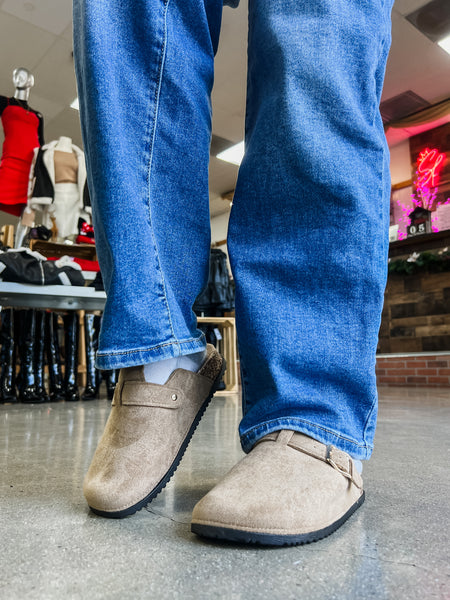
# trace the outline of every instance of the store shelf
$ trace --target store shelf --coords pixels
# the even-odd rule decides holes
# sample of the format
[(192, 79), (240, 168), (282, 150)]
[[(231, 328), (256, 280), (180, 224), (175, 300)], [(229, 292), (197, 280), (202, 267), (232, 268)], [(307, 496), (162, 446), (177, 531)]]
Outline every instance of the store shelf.
[(70, 244), (39, 240), (30, 240), (30, 247), (33, 251), (37, 251), (45, 257), (60, 257), (66, 255), (88, 260), (97, 260), (96, 249), (95, 245), (85, 244)]
[(413, 252), (420, 252), (439, 249), (450, 245), (450, 230), (445, 230), (445, 231), (419, 235), (391, 242), (389, 246), (389, 257), (392, 258), (409, 254)]

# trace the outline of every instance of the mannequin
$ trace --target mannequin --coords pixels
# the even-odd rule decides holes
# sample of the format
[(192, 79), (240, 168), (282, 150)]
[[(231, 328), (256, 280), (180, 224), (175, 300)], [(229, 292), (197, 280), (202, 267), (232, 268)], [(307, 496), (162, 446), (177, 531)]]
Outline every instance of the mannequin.
[(20, 215), (27, 202), (29, 170), (33, 157), (33, 150), (44, 143), (43, 134), (43, 118), (40, 113), (30, 108), (28, 104), (30, 90), (34, 83), (34, 78), (27, 69), (21, 67), (13, 70), (13, 82), (16, 89), (13, 99), (0, 95), (0, 112), (5, 138), (0, 166), (0, 210), (16, 216)]
[(52, 218), (54, 219), (57, 229), (57, 238), (62, 239), (78, 233), (78, 222), (79, 218), (90, 221), (90, 209), (85, 209), (83, 200), (86, 181), (86, 172), (84, 154), (77, 146), (73, 144), (71, 138), (63, 136), (57, 140), (45, 145), (40, 149), (36, 149), (30, 172), (30, 181), (34, 179), (35, 183), (29, 198), (27, 211), (42, 211), (41, 224), (52, 229)]

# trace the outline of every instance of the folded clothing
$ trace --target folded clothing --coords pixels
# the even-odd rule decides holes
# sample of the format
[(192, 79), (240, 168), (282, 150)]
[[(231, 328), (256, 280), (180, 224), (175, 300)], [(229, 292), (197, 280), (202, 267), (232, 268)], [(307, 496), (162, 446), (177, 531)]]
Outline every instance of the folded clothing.
[(64, 260), (65, 256), (55, 261), (49, 261), (39, 253), (28, 248), (23, 248), (16, 250), (8, 250), (5, 252), (0, 251), (0, 280), (7, 282), (11, 282), (24, 283), (36, 285), (64, 285), (85, 286), (85, 281), (79, 265), (71, 261)]
[(96, 291), (105, 291), (104, 285), (102, 277), (101, 271), (98, 271), (96, 275), (94, 280), (89, 284), (89, 287), (94, 287)]
[(88, 244), (95, 245), (95, 241), (94, 232), (93, 226), (84, 220), (79, 218), (79, 234), (76, 239), (76, 244)]
[(83, 259), (69, 256), (65, 256), (60, 258), (56, 257), (48, 257), (48, 260), (53, 261), (61, 260), (61, 258), (65, 258), (69, 259), (74, 263), (80, 266), (82, 271), (86, 271), (99, 272), (100, 270), (98, 261)]

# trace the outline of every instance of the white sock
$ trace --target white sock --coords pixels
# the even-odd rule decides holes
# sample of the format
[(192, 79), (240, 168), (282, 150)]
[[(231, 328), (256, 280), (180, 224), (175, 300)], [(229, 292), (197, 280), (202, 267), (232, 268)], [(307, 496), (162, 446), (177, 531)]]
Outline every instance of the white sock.
[(363, 465), (362, 461), (354, 459), (353, 458), (353, 462), (358, 473), (361, 474), (363, 470)]
[(207, 352), (206, 349), (196, 353), (174, 358), (165, 359), (144, 365), (144, 377), (146, 382), (164, 385), (174, 370), (181, 368), (193, 372), (197, 372), (205, 360)]

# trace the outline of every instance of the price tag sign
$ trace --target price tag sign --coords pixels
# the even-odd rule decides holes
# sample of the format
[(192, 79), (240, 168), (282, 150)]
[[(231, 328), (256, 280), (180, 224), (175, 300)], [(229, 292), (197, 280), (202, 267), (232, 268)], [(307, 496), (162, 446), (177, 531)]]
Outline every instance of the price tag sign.
[(407, 230), (407, 234), (409, 238), (410, 237), (427, 233), (426, 229), (426, 225), (425, 221), (420, 223), (412, 224), (408, 226)]

